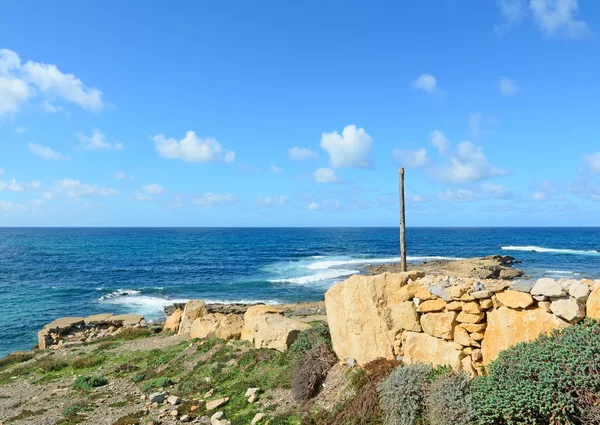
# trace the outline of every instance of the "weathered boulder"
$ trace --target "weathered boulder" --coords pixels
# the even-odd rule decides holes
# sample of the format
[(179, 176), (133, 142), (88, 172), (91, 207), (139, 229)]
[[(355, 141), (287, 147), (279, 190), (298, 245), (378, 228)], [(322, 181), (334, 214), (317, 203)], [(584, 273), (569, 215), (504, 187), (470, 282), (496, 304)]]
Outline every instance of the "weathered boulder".
[(209, 335), (213, 335), (218, 338), (226, 340), (236, 339), (240, 339), (241, 334), (244, 322), (243, 318), (239, 315), (231, 314), (227, 315), (219, 313), (211, 313), (205, 315), (202, 317), (195, 320), (192, 325), (190, 331), (190, 337), (203, 339), (208, 337)]
[(596, 320), (600, 320), (600, 286), (597, 286), (591, 293), (588, 298), (586, 304), (587, 316), (591, 318)]
[(281, 315), (268, 313), (269, 314), (262, 314), (245, 316), (241, 338), (254, 344), (255, 348), (269, 348), (284, 352), (295, 342), (300, 332), (310, 329), (310, 325), (287, 318)]
[(534, 303), (532, 296), (528, 293), (512, 290), (506, 290), (508, 291), (497, 293), (496, 296), (497, 300), (503, 305), (507, 307), (515, 309), (518, 308), (526, 308)]
[(483, 363), (486, 365), (497, 357), (499, 352), (512, 346), (520, 342), (533, 340), (543, 333), (548, 333), (555, 329), (564, 327), (569, 324), (551, 313), (539, 308), (532, 308), (521, 310), (517, 310), (506, 307), (500, 307), (500, 308), (492, 310), (487, 313), (487, 326), (482, 344)]
[(422, 329), (419, 320), (419, 316), (417, 312), (417, 308), (412, 301), (406, 301), (390, 307), (390, 315), (392, 322), (397, 324), (402, 329), (412, 331), (421, 332)]
[(196, 319), (192, 324), (190, 330), (190, 337), (203, 339), (216, 332), (219, 322), (224, 315), (217, 313), (215, 314), (206, 314), (201, 317)]
[(583, 282), (577, 281), (568, 287), (568, 291), (571, 296), (577, 300), (582, 301), (586, 301), (590, 293), (590, 289), (588, 285)]
[(473, 301), (465, 303), (462, 307), (462, 311), (469, 314), (479, 314), (481, 313), (481, 309), (480, 304), (474, 301)]
[(523, 292), (526, 293), (530, 293), (534, 286), (534, 282), (521, 280), (523, 281), (519, 281), (515, 282), (509, 286), (509, 289), (513, 291)]
[(186, 303), (181, 319), (178, 334), (181, 335), (188, 334), (194, 321), (199, 318), (204, 316), (206, 313), (206, 303), (202, 300), (191, 300)]
[(177, 309), (169, 316), (168, 316), (164, 326), (163, 331), (171, 331), (176, 332), (178, 331), (181, 320), (183, 314), (183, 310), (181, 309)]
[(550, 306), (550, 310), (556, 315), (566, 320), (571, 323), (576, 323), (582, 320), (585, 316), (585, 310), (584, 306), (574, 299), (569, 297), (564, 299), (557, 299), (553, 301)]
[(432, 336), (448, 340), (453, 339), (453, 331), (456, 324), (455, 318), (456, 320), (457, 312), (433, 312), (431, 313), (423, 314), (421, 317), (421, 326), (424, 332)]
[(373, 276), (357, 275), (332, 286), (325, 294), (326, 311), (334, 349), (339, 358), (354, 358), (360, 364), (364, 364), (381, 357), (391, 359), (395, 358), (393, 348), (396, 334), (406, 326), (410, 327), (402, 318), (411, 317), (400, 312), (397, 307), (406, 300), (404, 295), (400, 293), (402, 288), (410, 282), (424, 276), (422, 272), (408, 272), (404, 273), (385, 273)]
[(531, 295), (538, 295), (550, 297), (560, 297), (566, 293), (558, 282), (552, 279), (548, 278), (542, 278), (538, 279), (531, 291)]
[(404, 354), (403, 361), (407, 364), (419, 364), (417, 363), (430, 364), (433, 366), (443, 365), (447, 365), (451, 367), (456, 371), (461, 370), (461, 360), (464, 356), (461, 350), (457, 348), (453, 342), (443, 340), (423, 333), (407, 332), (405, 340), (403, 344)]

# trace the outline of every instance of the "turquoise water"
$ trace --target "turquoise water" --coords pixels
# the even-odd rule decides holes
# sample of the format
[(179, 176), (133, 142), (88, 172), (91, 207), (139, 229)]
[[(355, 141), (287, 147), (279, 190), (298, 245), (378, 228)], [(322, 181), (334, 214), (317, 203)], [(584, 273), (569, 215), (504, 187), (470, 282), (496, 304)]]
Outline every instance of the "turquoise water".
[[(36, 341), (36, 331), (56, 317), (86, 315), (102, 312), (134, 312), (143, 314), (150, 319), (160, 319), (164, 305), (193, 298), (205, 299), (211, 302), (265, 302), (270, 303), (319, 300), (331, 284), (359, 271), (364, 263), (383, 263), (397, 260), (398, 232), (396, 228), (173, 228), (166, 229), (125, 228), (4, 228), (0, 233), (0, 356), (17, 349), (30, 349)], [(430, 258), (461, 258), (501, 253), (512, 255), (523, 261), (522, 267), (532, 276), (554, 276), (600, 277), (600, 228), (408, 228), (407, 233), (407, 249), (410, 261), (421, 261)]]

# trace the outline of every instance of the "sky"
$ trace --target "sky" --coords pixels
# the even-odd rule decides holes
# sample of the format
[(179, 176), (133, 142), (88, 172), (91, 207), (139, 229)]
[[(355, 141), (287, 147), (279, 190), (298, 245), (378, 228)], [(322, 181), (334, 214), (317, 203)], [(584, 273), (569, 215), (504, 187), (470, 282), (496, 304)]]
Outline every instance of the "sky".
[(171, 2), (63, 1), (57, 3), (24, 0), (4, 3), (0, 15), (0, 226), (395, 226), (398, 222), (398, 167), (406, 167), (407, 226), (600, 226), (600, 83), (600, 2), (587, 0), (427, 0), (406, 2), (308, 0), (300, 2), (269, 1)]

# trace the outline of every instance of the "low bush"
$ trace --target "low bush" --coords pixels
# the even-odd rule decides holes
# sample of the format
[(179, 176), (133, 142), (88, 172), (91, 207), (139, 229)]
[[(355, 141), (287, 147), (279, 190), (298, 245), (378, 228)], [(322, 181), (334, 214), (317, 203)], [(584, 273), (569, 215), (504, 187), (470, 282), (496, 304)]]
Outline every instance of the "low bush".
[(99, 356), (94, 354), (90, 354), (88, 355), (80, 356), (73, 359), (72, 364), (73, 368), (77, 369), (81, 369), (93, 367), (99, 365), (104, 362), (104, 357)]
[(197, 394), (201, 395), (211, 389), (211, 385), (202, 377), (193, 372), (183, 376), (177, 385), (177, 394), (184, 396), (188, 396)]
[(37, 367), (43, 371), (41, 372), (56, 372), (70, 366), (70, 362), (65, 358), (61, 357), (57, 355), (49, 355), (44, 357), (37, 361)]
[(509, 425), (518, 423), (535, 424), (579, 424), (579, 418), (591, 407), (583, 404), (582, 394), (600, 394), (600, 323), (588, 318), (582, 323), (554, 332), (550, 335), (543, 335), (533, 342), (521, 343), (500, 353), (497, 359), (490, 363), (486, 375), (474, 379), (472, 383), (472, 396), (474, 419), (475, 425)]
[(415, 425), (423, 423), (424, 413), (424, 400), (426, 388), (428, 384), (428, 378), (432, 371), (431, 367), (423, 365), (404, 365), (396, 368), (379, 386), (380, 403), (382, 412), (383, 425)]
[(17, 351), (4, 357), (4, 358), (0, 359), (0, 369), (10, 366), (14, 364), (21, 363), (31, 359), (36, 356), (34, 353), (30, 352)]
[(311, 328), (301, 332), (294, 343), (290, 347), (290, 352), (300, 355), (304, 354), (314, 347), (320, 344), (326, 344), (331, 350), (332, 346), (330, 332), (327, 323), (323, 322), (319, 322), (312, 326)]
[(72, 389), (76, 390), (87, 391), (93, 388), (103, 386), (107, 384), (108, 380), (104, 378), (100, 377), (88, 376), (80, 376), (74, 381), (72, 385)]
[(169, 378), (165, 377), (161, 377), (159, 378), (153, 379), (143, 384), (141, 388), (142, 391), (147, 391), (151, 389), (161, 388), (173, 385), (175, 383)]
[(298, 365), (292, 380), (292, 393), (295, 399), (299, 401), (305, 401), (311, 398), (317, 394), (323, 381), (325, 380), (327, 373), (336, 362), (337, 358), (335, 354), (327, 344), (322, 342), (312, 348), (303, 355)]
[(469, 425), (471, 408), (470, 383), (468, 377), (464, 374), (455, 374), (452, 372), (448, 372), (442, 375), (437, 375), (435, 380), (430, 384), (426, 392), (425, 399), (427, 418), (429, 425), (444, 425), (448, 424), (459, 425)]
[(358, 368), (351, 371), (349, 375), (350, 381), (354, 388), (356, 395), (341, 406), (340, 410), (335, 416), (331, 425), (373, 425), (381, 423), (381, 414), (378, 391), (378, 385), (400, 364), (396, 361), (382, 359), (378, 359), (368, 363), (362, 368)]

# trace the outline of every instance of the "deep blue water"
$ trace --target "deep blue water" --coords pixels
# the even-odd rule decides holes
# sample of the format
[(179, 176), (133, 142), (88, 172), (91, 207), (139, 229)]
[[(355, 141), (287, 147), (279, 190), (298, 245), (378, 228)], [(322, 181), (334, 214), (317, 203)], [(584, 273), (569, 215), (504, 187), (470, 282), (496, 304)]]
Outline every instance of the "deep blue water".
[[(150, 228), (0, 228), (0, 356), (17, 349), (30, 349), (36, 341), (36, 331), (54, 318), (66, 316), (81, 316), (102, 312), (138, 312), (151, 319), (162, 317), (162, 307), (173, 302), (194, 298), (225, 302), (242, 301), (285, 302), (319, 300), (331, 284), (361, 270), (361, 263), (393, 261), (398, 254), (398, 230), (394, 228)], [(512, 255), (523, 261), (522, 267), (531, 275), (600, 277), (600, 228), (408, 228), (407, 233), (407, 249), (410, 262), (432, 257), (471, 257), (500, 253)]]

